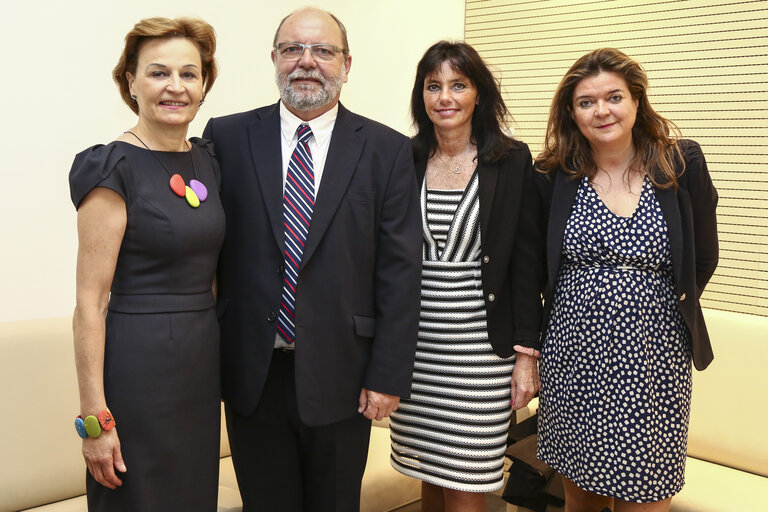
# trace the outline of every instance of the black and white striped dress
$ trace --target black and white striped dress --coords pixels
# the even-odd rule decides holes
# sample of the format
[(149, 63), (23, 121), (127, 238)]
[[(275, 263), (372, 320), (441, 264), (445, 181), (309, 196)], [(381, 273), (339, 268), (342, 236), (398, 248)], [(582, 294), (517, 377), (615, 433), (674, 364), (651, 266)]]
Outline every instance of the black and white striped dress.
[(470, 492), (487, 492), (501, 488), (503, 481), (503, 460), (511, 411), (510, 400), (510, 382), (515, 358), (501, 358), (494, 353), (488, 339), (486, 318), (481, 279), (481, 248), (479, 214), (478, 178), (476, 172), (464, 191), (427, 190), (424, 184), (421, 194), (424, 245), (419, 333), (411, 397), (401, 401), (399, 408), (391, 417), (392, 466), (400, 472), (438, 486)]

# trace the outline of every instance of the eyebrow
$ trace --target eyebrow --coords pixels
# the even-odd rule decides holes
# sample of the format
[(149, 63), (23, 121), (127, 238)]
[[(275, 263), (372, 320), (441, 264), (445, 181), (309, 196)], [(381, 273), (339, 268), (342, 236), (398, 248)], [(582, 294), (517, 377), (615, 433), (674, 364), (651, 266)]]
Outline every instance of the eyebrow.
[[(163, 68), (167, 68), (169, 66), (159, 63), (150, 63), (145, 67), (148, 68), (152, 66), (155, 66)], [(189, 63), (191, 64), (186, 64), (181, 68), (190, 68), (190, 67), (199, 69), (198, 65)]]
[[(613, 94), (617, 92), (624, 92), (624, 90), (619, 88), (617, 88), (605, 93), (608, 95)], [(584, 98), (590, 98), (594, 95), (590, 95), (586, 94), (588, 95), (581, 95), (575, 98), (575, 100), (581, 99)]]
[[(467, 78), (455, 78), (457, 79), (447, 80), (450, 83), (461, 83), (472, 82)], [(444, 80), (440, 80), (436, 78), (431, 78), (427, 77), (426, 79), (425, 77), (425, 83), (440, 83)]]

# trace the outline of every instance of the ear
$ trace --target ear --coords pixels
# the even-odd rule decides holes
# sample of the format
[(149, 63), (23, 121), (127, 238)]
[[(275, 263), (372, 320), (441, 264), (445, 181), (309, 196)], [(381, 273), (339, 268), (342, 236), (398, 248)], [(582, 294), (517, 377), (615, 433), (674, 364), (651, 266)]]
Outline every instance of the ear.
[(270, 56), (271, 56), (271, 60), (274, 66), (275, 64), (276, 66), (276, 54), (274, 50), (272, 50)]
[(128, 83), (128, 86), (130, 94), (133, 95), (134, 93), (133, 89), (133, 85), (135, 81), (135, 77), (129, 72), (126, 72), (125, 76)]
[(348, 79), (348, 75), (351, 68), (352, 59), (351, 55), (346, 55), (344, 63), (345, 73), (344, 83), (347, 83)]

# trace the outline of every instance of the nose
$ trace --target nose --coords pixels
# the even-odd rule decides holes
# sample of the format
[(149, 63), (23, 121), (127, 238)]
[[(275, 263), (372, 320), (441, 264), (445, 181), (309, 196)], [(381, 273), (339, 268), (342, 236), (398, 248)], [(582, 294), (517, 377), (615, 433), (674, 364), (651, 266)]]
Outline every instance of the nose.
[(177, 74), (172, 74), (169, 78), (168, 85), (168, 89), (175, 92), (181, 91), (183, 89), (180, 76)]
[(449, 87), (445, 87), (440, 90), (439, 99), (441, 103), (446, 103), (450, 101), (451, 97), (450, 93), (450, 89)]
[(603, 116), (608, 115), (609, 111), (608, 105), (605, 101), (599, 100), (597, 103), (595, 110), (595, 115), (598, 116)]
[(316, 63), (314, 57), (313, 57), (309, 48), (304, 48), (301, 56), (298, 62), (298, 65), (303, 68), (312, 68), (316, 67)]

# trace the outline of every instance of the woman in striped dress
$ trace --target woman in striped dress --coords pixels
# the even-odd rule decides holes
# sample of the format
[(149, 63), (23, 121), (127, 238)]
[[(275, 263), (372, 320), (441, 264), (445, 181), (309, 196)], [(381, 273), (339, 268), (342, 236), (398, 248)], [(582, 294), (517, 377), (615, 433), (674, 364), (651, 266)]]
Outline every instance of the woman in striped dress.
[(424, 241), (420, 324), (411, 398), (403, 400), (391, 418), (392, 466), (400, 472), (422, 480), (422, 511), (485, 511), (485, 493), (500, 488), (503, 482), (502, 468), (511, 411), (526, 406), (539, 387), (536, 359), (539, 353), (540, 291), (543, 277), (543, 246), (540, 203), (534, 187), (531, 156), (527, 146), (503, 133), (507, 112), (496, 80), (475, 50), (466, 44), (442, 41), (429, 48), (419, 63), (411, 101), (412, 116), (419, 131), (413, 140), (417, 177), (420, 183)]

